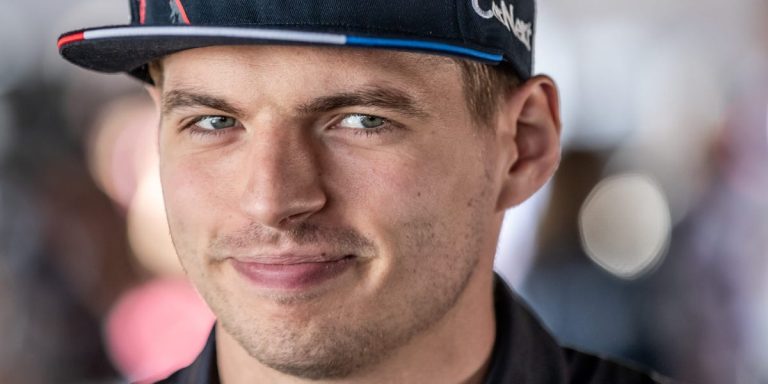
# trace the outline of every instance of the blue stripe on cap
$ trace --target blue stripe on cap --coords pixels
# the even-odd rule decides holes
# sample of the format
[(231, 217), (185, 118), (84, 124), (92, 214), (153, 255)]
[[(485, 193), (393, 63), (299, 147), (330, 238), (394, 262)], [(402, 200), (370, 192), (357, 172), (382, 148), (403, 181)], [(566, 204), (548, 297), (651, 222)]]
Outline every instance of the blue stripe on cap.
[(386, 38), (374, 38), (355, 36), (347, 36), (346, 45), (356, 46), (373, 47), (401, 48), (408, 49), (417, 49), (457, 54), (494, 62), (500, 62), (504, 59), (502, 55), (492, 54), (476, 50), (447, 44), (414, 40), (410, 40)]

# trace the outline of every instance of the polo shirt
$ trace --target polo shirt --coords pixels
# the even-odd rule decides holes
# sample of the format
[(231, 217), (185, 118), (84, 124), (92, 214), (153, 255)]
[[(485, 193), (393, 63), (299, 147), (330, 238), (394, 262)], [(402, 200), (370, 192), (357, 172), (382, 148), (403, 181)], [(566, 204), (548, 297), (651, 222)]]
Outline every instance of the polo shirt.
[[(644, 384), (648, 383), (671, 384), (670, 380), (572, 349), (561, 347), (526, 306), (500, 277), (495, 276), (494, 299), (497, 332), (488, 372), (484, 384)], [(191, 365), (175, 373), (159, 383), (164, 384), (220, 384), (218, 372), (215, 345), (215, 332), (212, 331), (202, 352)]]

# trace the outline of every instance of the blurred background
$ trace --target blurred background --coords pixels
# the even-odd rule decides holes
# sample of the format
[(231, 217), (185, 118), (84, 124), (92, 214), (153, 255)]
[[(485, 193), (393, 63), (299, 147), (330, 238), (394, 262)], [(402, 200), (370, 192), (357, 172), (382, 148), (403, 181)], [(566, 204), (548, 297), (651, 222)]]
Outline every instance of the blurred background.
[[(536, 70), (553, 76), (561, 87), (564, 127), (563, 161), (556, 177), (532, 199), (508, 212), (498, 250), (497, 269), (520, 292), (564, 344), (619, 359), (630, 360), (690, 383), (768, 383), (768, 199), (768, 1), (759, 0), (594, 1), (540, 0)], [(84, 27), (128, 22), (128, 0), (0, 0), (0, 127), (0, 341), (0, 383), (118, 383), (159, 378), (194, 359), (214, 319), (181, 274), (168, 237), (159, 188), (154, 137), (157, 118), (139, 83), (122, 76), (95, 75), (61, 61), (54, 46), (59, 33)]]

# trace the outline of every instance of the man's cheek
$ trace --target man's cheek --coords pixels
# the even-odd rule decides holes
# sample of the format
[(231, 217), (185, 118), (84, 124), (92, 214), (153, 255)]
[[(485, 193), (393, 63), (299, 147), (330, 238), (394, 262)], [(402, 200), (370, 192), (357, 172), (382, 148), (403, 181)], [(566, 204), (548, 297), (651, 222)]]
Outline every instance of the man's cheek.
[[(413, 229), (424, 229), (421, 224), (435, 219), (434, 215), (436, 207), (444, 203), (444, 199), (441, 193), (431, 185), (431, 181), (428, 175), (420, 174), (417, 167), (399, 170), (386, 167), (382, 167), (370, 172), (368, 176), (374, 175), (376, 180), (367, 180), (360, 189), (363, 193), (358, 193), (346, 206), (344, 215), (359, 223), (359, 229), (368, 237), (374, 237), (374, 241), (382, 247), (395, 246), (406, 238), (411, 236)], [(394, 248), (391, 252), (397, 252)]]
[(212, 215), (211, 204), (215, 204), (217, 200), (210, 197), (211, 190), (207, 190), (208, 180), (195, 172), (191, 172), (181, 167), (163, 169), (161, 175), (167, 213), (170, 226), (176, 242), (186, 241), (182, 237), (201, 235), (205, 222), (210, 219)]

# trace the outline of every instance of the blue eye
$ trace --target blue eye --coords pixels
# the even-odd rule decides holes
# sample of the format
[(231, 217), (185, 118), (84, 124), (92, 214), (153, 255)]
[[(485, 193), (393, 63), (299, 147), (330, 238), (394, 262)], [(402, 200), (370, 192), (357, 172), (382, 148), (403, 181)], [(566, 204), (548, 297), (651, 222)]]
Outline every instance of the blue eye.
[(357, 129), (375, 129), (384, 127), (387, 123), (386, 119), (375, 116), (358, 114), (347, 115), (342, 121), (341, 119), (340, 125), (346, 128)]
[(208, 116), (201, 118), (193, 124), (197, 127), (206, 130), (220, 130), (230, 128), (237, 126), (238, 122), (236, 119), (230, 117), (222, 116)]

